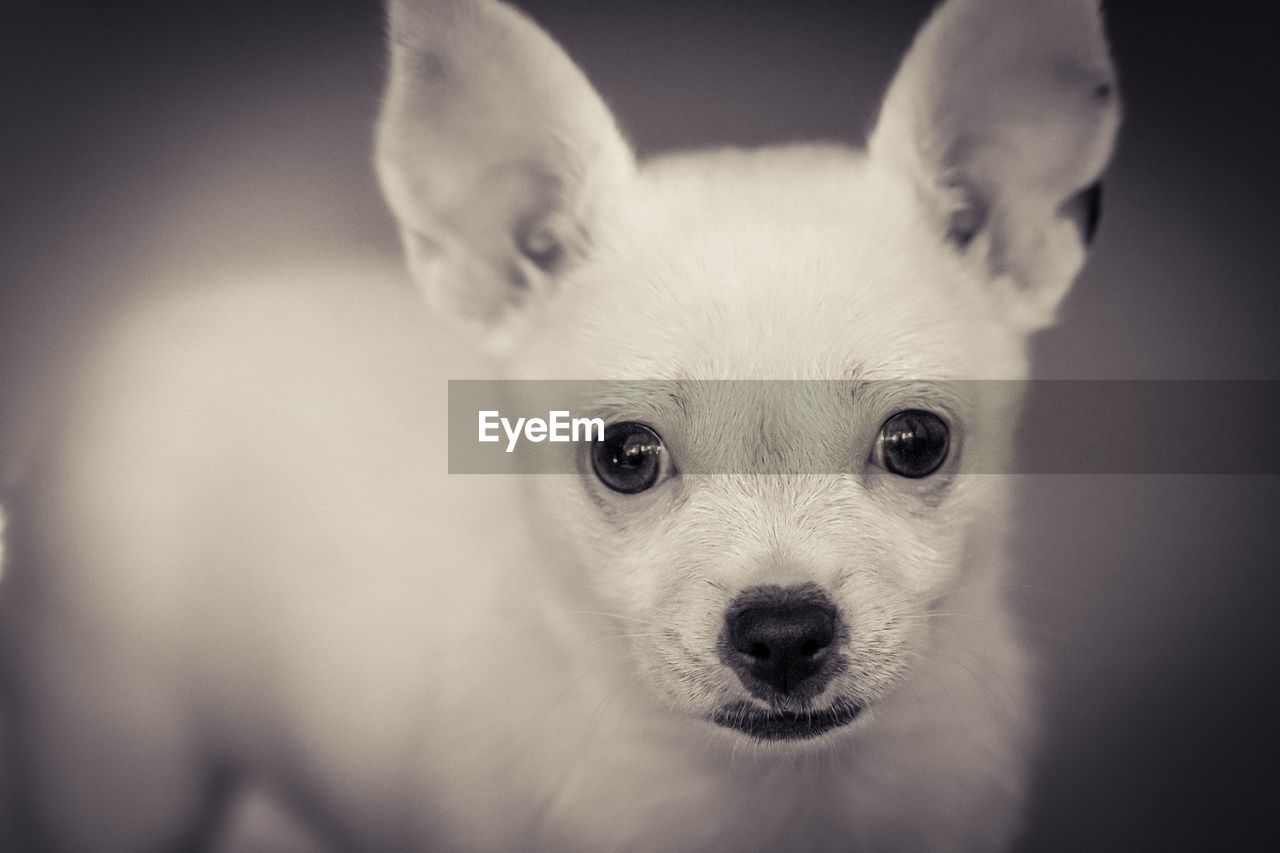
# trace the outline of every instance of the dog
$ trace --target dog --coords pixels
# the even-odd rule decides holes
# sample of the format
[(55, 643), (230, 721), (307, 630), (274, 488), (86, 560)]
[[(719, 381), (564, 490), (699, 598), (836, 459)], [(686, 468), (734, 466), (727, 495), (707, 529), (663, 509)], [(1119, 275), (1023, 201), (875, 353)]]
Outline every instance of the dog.
[[(421, 300), (387, 267), (320, 263), (177, 288), (122, 313), (102, 338), (9, 497), (1, 618), (12, 830), (24, 850), (157, 850), (213, 843), (239, 790), (252, 785), (309, 827), (322, 850), (999, 850), (1013, 842), (1023, 813), (1035, 726), (1031, 666), (1007, 604), (1009, 484), (981, 466), (1013, 455), (1019, 383), (988, 382), (974, 400), (946, 390), (956, 380), (1023, 380), (1031, 335), (1050, 324), (1084, 261), (1120, 119), (1119, 96), (1097, 0), (946, 0), (924, 24), (890, 86), (866, 148), (808, 145), (673, 154), (639, 164), (599, 95), (554, 41), (518, 9), (492, 0), (392, 0), (388, 8), (389, 72), (374, 158)], [(602, 438), (568, 447), (574, 474), (465, 476), (444, 471), (445, 377), (585, 380), (619, 382)], [(739, 381), (806, 390), (802, 407), (737, 392)]]

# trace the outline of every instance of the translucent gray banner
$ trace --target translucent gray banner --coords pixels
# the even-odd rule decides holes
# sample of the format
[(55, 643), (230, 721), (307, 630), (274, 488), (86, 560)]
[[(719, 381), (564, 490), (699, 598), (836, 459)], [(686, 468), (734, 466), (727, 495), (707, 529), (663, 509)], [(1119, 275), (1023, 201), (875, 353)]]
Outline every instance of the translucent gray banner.
[(953, 474), (1280, 474), (1280, 457), (1270, 438), (1280, 426), (1280, 382), (1212, 380), (865, 381), (663, 380), (591, 381), (499, 381), (453, 380), (449, 382), (448, 471), (455, 474), (572, 474), (590, 469), (591, 441), (599, 440), (601, 427), (626, 423), (642, 423), (659, 436), (669, 464), (684, 474), (883, 474), (886, 425), (900, 412), (928, 412), (945, 424), (949, 438), (944, 469)]

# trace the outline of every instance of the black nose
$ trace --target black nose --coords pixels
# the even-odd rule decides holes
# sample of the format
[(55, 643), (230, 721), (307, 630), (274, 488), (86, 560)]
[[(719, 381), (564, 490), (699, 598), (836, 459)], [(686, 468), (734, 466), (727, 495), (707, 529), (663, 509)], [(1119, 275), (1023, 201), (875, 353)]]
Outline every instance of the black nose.
[(783, 695), (814, 695), (821, 691), (830, 675), (831, 648), (837, 633), (838, 617), (835, 608), (816, 586), (806, 585), (798, 588), (762, 587), (743, 592), (726, 613), (726, 636), (728, 648), (723, 656), (747, 689), (755, 695), (766, 698), (770, 690)]

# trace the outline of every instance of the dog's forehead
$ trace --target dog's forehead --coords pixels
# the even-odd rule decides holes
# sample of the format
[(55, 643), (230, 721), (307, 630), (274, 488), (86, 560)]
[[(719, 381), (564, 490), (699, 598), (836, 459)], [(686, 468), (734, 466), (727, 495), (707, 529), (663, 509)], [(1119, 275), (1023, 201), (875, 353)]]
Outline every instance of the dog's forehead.
[(739, 300), (753, 291), (776, 293), (811, 288), (837, 277), (874, 244), (873, 233), (889, 221), (909, 218), (908, 207), (879, 185), (878, 174), (859, 151), (835, 147), (795, 146), (771, 149), (714, 151), (665, 157), (646, 165), (625, 208), (617, 250), (636, 268), (653, 275), (675, 274), (688, 283), (684, 290), (711, 295), (734, 292)]
[(636, 188), (605, 233), (597, 258), (572, 282), (561, 319), (566, 324), (558, 345), (577, 337), (599, 375), (638, 377), (842, 378), (851, 376), (892, 378), (947, 377), (978, 356), (964, 350), (981, 338), (974, 327), (992, 320), (991, 304), (925, 215), (910, 186), (875, 169), (860, 151), (845, 148), (805, 146), (747, 151), (730, 150), (666, 158), (647, 165)]

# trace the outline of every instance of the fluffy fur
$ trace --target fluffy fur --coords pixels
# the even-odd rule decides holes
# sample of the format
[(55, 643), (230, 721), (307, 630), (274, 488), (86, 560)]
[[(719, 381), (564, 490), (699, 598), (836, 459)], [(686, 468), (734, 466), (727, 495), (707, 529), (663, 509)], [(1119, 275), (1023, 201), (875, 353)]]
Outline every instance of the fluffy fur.
[[(107, 334), (13, 505), (10, 563), (2, 593), (18, 829), (27, 844), (78, 850), (151, 849), (208, 832), (238, 781), (257, 781), (338, 849), (1000, 849), (1018, 826), (1031, 731), (1026, 662), (1004, 602), (1007, 481), (973, 471), (1006, 453), (1019, 402), (1012, 390), (956, 401), (922, 380), (1025, 377), (1027, 335), (1047, 323), (1084, 257), (1074, 198), (1096, 180), (1108, 157), (1120, 113), (1095, 1), (949, 0), (923, 29), (891, 88), (868, 151), (812, 146), (676, 155), (637, 165), (599, 97), (554, 43), (518, 11), (494, 2), (402, 2), (390, 6), (390, 79), (376, 147), (379, 175), (402, 229), (411, 271), (444, 325), (431, 325), (385, 269), (322, 266), (177, 293), (134, 310)], [(695, 390), (680, 406), (639, 392), (620, 404), (649, 414), (681, 463), (769, 451), (834, 473), (784, 476), (676, 476), (640, 496), (612, 494), (591, 476), (466, 477), (443, 474), (444, 376), (523, 378), (823, 379), (838, 390), (798, 412)], [(810, 707), (851, 700), (867, 708), (853, 723), (807, 742), (761, 743), (709, 721), (716, 710), (750, 698), (713, 651), (728, 604), (743, 588), (812, 583), (829, 593), (853, 628), (841, 642), (848, 663)], [(964, 451), (939, 475), (913, 482), (874, 469), (876, 431), (887, 416), (906, 407), (946, 410)], [(854, 382), (902, 379), (860, 396)]]

